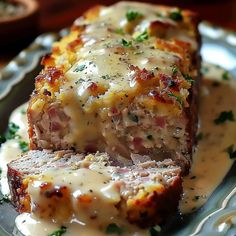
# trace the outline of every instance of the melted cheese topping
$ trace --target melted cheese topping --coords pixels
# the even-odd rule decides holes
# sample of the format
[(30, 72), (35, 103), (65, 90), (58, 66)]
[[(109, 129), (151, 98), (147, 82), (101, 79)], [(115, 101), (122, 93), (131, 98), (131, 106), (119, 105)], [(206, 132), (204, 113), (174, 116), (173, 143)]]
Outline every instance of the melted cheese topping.
[[(180, 39), (185, 42), (194, 41), (194, 32), (190, 32), (185, 21), (185, 13), (183, 13), (183, 20), (181, 24), (186, 24), (184, 28), (178, 22), (171, 19), (168, 15), (171, 11), (179, 9), (166, 9), (156, 6), (127, 2), (123, 2), (111, 7), (100, 7), (97, 13), (93, 13), (96, 17), (96, 21), (92, 21), (90, 17), (84, 18), (80, 18), (74, 23), (78, 27), (86, 27), (79, 35), (82, 44), (75, 48), (76, 59), (72, 66), (65, 73), (67, 81), (60, 92), (56, 95), (59, 100), (65, 101), (65, 104), (70, 104), (67, 99), (75, 99), (79, 101), (80, 106), (87, 111), (92, 111), (97, 107), (104, 108), (119, 103), (119, 106), (124, 106), (136, 96), (147, 93), (154, 84), (158, 84), (160, 73), (173, 78), (173, 67), (176, 66), (181, 73), (176, 72), (176, 76), (179, 82), (181, 81), (178, 91), (178, 95), (185, 101), (188, 94), (188, 90), (191, 85), (187, 82), (183, 76), (184, 72), (195, 77), (195, 71), (190, 71), (189, 62), (185, 57), (188, 57), (188, 47), (186, 43), (185, 47), (186, 51), (184, 56), (180, 51), (172, 49), (171, 45), (178, 48), (178, 45), (171, 41), (173, 39)], [(164, 39), (171, 39), (162, 47), (157, 44), (157, 35), (151, 33), (154, 26), (151, 25), (157, 21), (166, 26)], [(145, 76), (144, 69), (148, 72), (151, 82), (144, 81), (140, 85), (135, 72), (139, 71), (140, 77)], [(127, 15), (129, 11), (135, 12), (141, 15), (139, 19), (129, 21)], [(144, 31), (147, 35), (141, 40), (137, 39)], [(157, 16), (161, 10), (162, 16)], [(60, 41), (55, 47), (60, 46)], [(182, 64), (186, 64), (184, 70)], [(174, 34), (177, 30), (178, 34)], [(171, 26), (168, 32), (169, 25)], [(133, 65), (136, 69), (132, 68)]]
[[(31, 198), (31, 202), (34, 210), (34, 205), (37, 208), (35, 214), (37, 213), (37, 209), (42, 207), (42, 217), (47, 214), (47, 207), (53, 204), (51, 198), (43, 195), (42, 190), (45, 183), (53, 183), (54, 187), (61, 186), (59, 187), (67, 186), (69, 195), (67, 202), (67, 211), (64, 215), (63, 222), (76, 220), (82, 223), (80, 224), (86, 224), (90, 221), (92, 225), (96, 224), (103, 225), (108, 222), (112, 223), (118, 215), (118, 210), (114, 207), (120, 200), (120, 191), (114, 182), (110, 182), (111, 176), (109, 173), (111, 168), (106, 168), (102, 163), (94, 163), (88, 167), (90, 168), (82, 168), (75, 171), (61, 170), (55, 170), (45, 171), (41, 177), (29, 183), (28, 191)], [(52, 213), (57, 217), (49, 219), (55, 222), (62, 217), (57, 215), (55, 211)], [(73, 212), (70, 219), (65, 219), (67, 214), (71, 215), (69, 211)], [(49, 216), (51, 211), (49, 210)]]

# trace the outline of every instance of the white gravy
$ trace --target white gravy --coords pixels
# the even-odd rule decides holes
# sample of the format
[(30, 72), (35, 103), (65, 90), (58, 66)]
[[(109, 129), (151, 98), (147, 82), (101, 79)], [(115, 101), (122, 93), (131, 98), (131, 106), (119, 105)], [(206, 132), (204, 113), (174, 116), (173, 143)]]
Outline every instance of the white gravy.
[[(200, 139), (193, 158), (193, 165), (190, 174), (184, 178), (183, 184), (184, 192), (183, 198), (180, 204), (180, 209), (182, 213), (187, 213), (195, 210), (203, 205), (211, 195), (212, 193), (220, 183), (229, 170), (233, 163), (233, 160), (229, 158), (226, 148), (233, 144), (236, 148), (236, 122), (227, 121), (223, 124), (216, 125), (214, 121), (222, 111), (228, 111), (232, 110), (236, 116), (236, 108), (235, 104), (236, 98), (236, 84), (232, 81), (222, 81), (223, 70), (215, 66), (210, 66), (209, 64), (205, 64), (203, 68), (208, 68), (207, 74), (206, 74), (201, 87), (200, 108), (200, 122), (199, 133), (203, 134), (202, 141)], [(213, 82), (212, 78), (220, 82), (219, 86)]]
[[(11, 161), (16, 159), (21, 153), (22, 152), (19, 145), (19, 139), (11, 139), (1, 145), (0, 152), (0, 167), (2, 171), (1, 178), (0, 177), (1, 192), (4, 194), (8, 195), (9, 193), (9, 189), (7, 181), (7, 164)], [(13, 112), (10, 117), (9, 122), (13, 122), (19, 126), (19, 129), (16, 134), (20, 136), (22, 141), (28, 142), (28, 136), (27, 131), (28, 127), (26, 113), (27, 106), (28, 104), (27, 103), (20, 106), (16, 109)]]
[[(222, 111), (232, 111), (236, 116), (236, 108), (235, 104), (236, 98), (236, 84), (230, 78), (229, 81), (222, 81), (223, 70), (217, 67), (208, 64), (204, 64), (208, 69), (201, 86), (200, 109), (200, 122), (199, 133), (202, 133), (202, 138), (197, 145), (193, 160), (193, 165), (189, 176), (183, 177), (183, 184), (184, 192), (182, 201), (180, 203), (180, 209), (182, 213), (187, 213), (195, 210), (203, 205), (211, 195), (216, 188), (220, 183), (229, 170), (233, 163), (233, 160), (229, 158), (226, 148), (233, 144), (236, 148), (236, 122), (228, 121), (222, 124), (216, 125), (214, 121)], [(59, 229), (60, 225), (37, 218), (33, 215), (25, 213), (20, 215), (16, 219), (16, 226), (24, 235), (33, 236), (31, 235), (45, 236)], [(17, 140), (10, 140), (3, 144), (0, 153), (0, 165), (3, 171), (1, 181), (3, 193), (8, 193), (8, 189), (6, 179), (6, 164), (17, 157), (21, 153)], [(91, 235), (102, 236), (106, 234), (95, 226), (86, 225), (81, 222), (72, 222), (66, 225), (67, 229), (65, 235), (76, 236), (74, 235), (87, 236)], [(27, 135), (26, 115), (21, 113), (22, 108), (27, 107), (24, 105), (15, 110), (9, 120), (20, 126), (19, 133), (26, 142), (28, 140)], [(150, 235), (148, 231), (141, 230), (126, 224), (126, 227), (129, 227), (126, 234), (121, 235), (143, 236)], [(218, 85), (214, 82), (216, 80), (220, 81)]]

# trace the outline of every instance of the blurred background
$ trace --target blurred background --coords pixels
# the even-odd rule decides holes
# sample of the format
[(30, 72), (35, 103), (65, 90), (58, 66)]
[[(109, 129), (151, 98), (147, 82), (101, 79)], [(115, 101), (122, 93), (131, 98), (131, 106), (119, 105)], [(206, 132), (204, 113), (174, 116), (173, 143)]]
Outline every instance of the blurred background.
[[(83, 13), (85, 10), (94, 5), (98, 4), (102, 4), (109, 5), (113, 3), (119, 1), (109, 0), (104, 0), (100, 1), (92, 0), (87, 1), (79, 0), (38, 0), (40, 8), (40, 31), (56, 30), (67, 25), (70, 25), (76, 17)], [(208, 20), (222, 26), (236, 29), (236, 0), (171, 0), (156, 0), (150, 1), (144, 0), (141, 2), (149, 2), (159, 4), (172, 5), (190, 9), (198, 12), (201, 18)]]
[[(7, 64), (17, 53), (25, 47), (39, 34), (50, 31), (57, 31), (63, 28), (71, 25), (74, 20), (84, 12), (88, 8), (97, 4), (102, 4), (109, 5), (118, 1), (110, 0), (104, 0), (100, 1), (92, 0), (87, 1), (79, 0), (4, 0), (0, 0), (0, 50), (1, 48), (0, 57), (0, 68)], [(143, 0), (143, 2), (151, 2), (156, 4), (173, 5), (183, 8), (187, 8), (198, 12), (201, 19), (207, 20), (217, 25), (236, 31), (236, 0), (165, 0), (151, 1)], [(19, 21), (9, 23), (4, 16), (6, 13), (6, 2), (22, 2), (25, 4), (31, 4), (31, 13), (20, 22)]]

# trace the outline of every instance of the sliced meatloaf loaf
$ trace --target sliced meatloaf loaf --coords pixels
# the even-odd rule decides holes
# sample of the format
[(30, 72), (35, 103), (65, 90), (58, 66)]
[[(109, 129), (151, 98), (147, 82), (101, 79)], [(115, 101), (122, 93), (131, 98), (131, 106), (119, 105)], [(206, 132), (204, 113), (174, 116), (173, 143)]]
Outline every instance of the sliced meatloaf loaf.
[(118, 154), (130, 160), (132, 154), (149, 155), (153, 160), (174, 159), (186, 174), (189, 169), (196, 130), (197, 118), (197, 100), (199, 81), (199, 67), (200, 63), (199, 50), (200, 45), (197, 27), (198, 22), (194, 13), (176, 8), (130, 2), (121, 2), (109, 7), (99, 6), (92, 9), (76, 20), (69, 34), (53, 45), (51, 54), (44, 57), (42, 63), (45, 67), (36, 78), (35, 89), (31, 97), (28, 113), (29, 125), (29, 133), (32, 149), (51, 149), (55, 150), (72, 149), (82, 152), (94, 152), (98, 151), (110, 153), (113, 157)]
[(146, 157), (139, 158), (133, 157), (135, 164), (128, 166), (124, 166), (116, 160), (113, 160), (107, 153), (99, 153), (86, 155), (82, 154), (76, 154), (71, 151), (57, 151), (55, 152), (44, 150), (42, 151), (30, 151), (22, 157), (12, 162), (8, 166), (8, 177), (12, 200), (19, 212), (32, 212), (37, 216), (59, 223), (67, 223), (77, 219), (80, 222), (86, 222), (96, 219), (97, 224), (106, 225), (110, 224), (114, 220), (122, 218), (143, 227), (149, 226), (155, 224), (161, 224), (170, 219), (170, 216), (176, 213), (181, 195), (182, 191), (180, 172), (180, 167), (176, 166), (172, 160), (167, 160), (160, 162), (153, 161)]

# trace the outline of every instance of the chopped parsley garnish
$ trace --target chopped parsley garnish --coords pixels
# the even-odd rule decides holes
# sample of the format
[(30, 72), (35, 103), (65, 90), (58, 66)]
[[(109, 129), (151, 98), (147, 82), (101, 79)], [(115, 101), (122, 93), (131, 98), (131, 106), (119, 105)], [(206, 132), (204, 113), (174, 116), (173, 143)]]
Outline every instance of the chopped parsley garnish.
[(180, 10), (178, 10), (170, 12), (170, 15), (169, 15), (172, 20), (177, 21), (182, 21), (183, 19), (183, 18), (182, 14)]
[(232, 159), (236, 158), (236, 150), (234, 150), (234, 145), (233, 144), (229, 146), (226, 150), (230, 158), (231, 159)]
[(101, 78), (105, 80), (109, 80), (110, 78), (111, 77), (107, 74), (108, 75), (103, 75)]
[(153, 140), (153, 136), (150, 134), (148, 135), (147, 136), (148, 141), (149, 140)]
[(66, 234), (66, 229), (68, 229), (64, 226), (61, 226), (61, 228), (57, 230), (52, 233), (48, 234), (48, 236), (60, 236), (64, 234), (65, 232)]
[(7, 195), (3, 195), (0, 199), (0, 204), (3, 204), (5, 202), (9, 202), (9, 196)]
[(149, 229), (149, 232), (150, 236), (158, 236), (160, 234), (161, 230), (160, 226), (156, 225), (158, 226), (155, 226)]
[(146, 30), (144, 32), (138, 35), (135, 39), (136, 42), (143, 42), (143, 41), (148, 39), (148, 34)]
[(28, 143), (22, 140), (21, 141), (21, 136), (17, 134), (16, 134), (20, 127), (14, 123), (12, 122), (11, 121), (8, 125), (8, 130), (5, 136), (5, 137), (0, 135), (0, 145), (8, 140), (15, 139), (17, 138), (19, 141), (19, 146), (22, 151), (25, 152), (29, 150), (28, 147)]
[(19, 141), (19, 144), (20, 148), (23, 152), (27, 152), (29, 150), (28, 145), (28, 143), (24, 141)]
[(228, 121), (232, 121), (236, 120), (234, 118), (234, 113), (231, 111), (225, 111), (221, 112), (219, 116), (217, 116), (219, 117), (215, 119), (214, 122), (216, 125), (222, 124), (228, 120)]
[(190, 83), (192, 84), (194, 81), (190, 75), (188, 74), (182, 74), (185, 80)]
[(107, 42), (103, 44), (106, 48), (108, 48), (112, 47), (112, 46), (111, 42)]
[(225, 80), (229, 80), (229, 73), (226, 71), (224, 71), (222, 75), (222, 79)]
[(17, 137), (16, 132), (19, 130), (19, 126), (12, 122), (11, 121), (8, 125), (8, 131), (5, 137), (7, 139), (15, 139), (13, 138)]
[(129, 119), (133, 121), (134, 122), (138, 123), (139, 119), (138, 116), (132, 113), (128, 112), (128, 115)]
[(177, 75), (178, 71), (178, 68), (175, 64), (172, 68), (172, 72), (173, 76)]
[(106, 229), (106, 234), (114, 234), (121, 235), (123, 231), (117, 224), (113, 223), (112, 223), (108, 225)]
[(78, 65), (73, 72), (80, 72), (84, 70), (86, 66), (87, 65), (81, 64), (83, 65)]
[(179, 104), (182, 105), (183, 105), (183, 102), (180, 96), (178, 96), (172, 93), (167, 94), (171, 97), (174, 97)]
[(85, 80), (81, 78), (79, 80), (75, 81), (75, 84), (81, 83), (86, 81)]
[(6, 142), (6, 138), (5, 137), (0, 135), (0, 147), (2, 143)]
[(141, 13), (137, 11), (130, 10), (126, 13), (126, 17), (129, 22), (133, 21), (143, 16), (143, 14), (141, 14)]
[(132, 47), (132, 41), (128, 41), (124, 39), (122, 39), (121, 42), (121, 44), (125, 47), (129, 48)]

